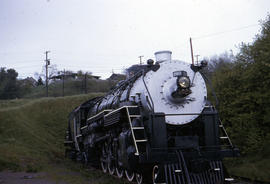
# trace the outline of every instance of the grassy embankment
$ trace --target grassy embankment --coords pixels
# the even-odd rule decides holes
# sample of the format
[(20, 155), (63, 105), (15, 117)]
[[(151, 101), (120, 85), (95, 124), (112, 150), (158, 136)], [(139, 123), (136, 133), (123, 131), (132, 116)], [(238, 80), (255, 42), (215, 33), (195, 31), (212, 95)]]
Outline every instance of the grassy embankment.
[[(67, 124), (67, 116), (74, 108), (86, 100), (101, 94), (96, 93), (87, 95), (53, 98), (43, 98), (34, 100), (26, 99), (4, 101), (0, 101), (0, 171), (3, 170), (24, 171), (31, 172), (43, 171), (48, 172), (48, 175), (55, 180), (66, 181), (69, 183), (82, 183), (85, 181), (93, 181), (90, 183), (116, 183), (117, 180), (109, 176), (104, 176), (100, 171), (93, 171), (89, 172), (86, 170), (81, 168), (80, 164), (76, 164), (64, 158), (64, 147), (63, 143)], [(80, 174), (77, 176), (57, 173), (67, 173), (80, 170)], [(100, 181), (101, 175), (103, 179)]]

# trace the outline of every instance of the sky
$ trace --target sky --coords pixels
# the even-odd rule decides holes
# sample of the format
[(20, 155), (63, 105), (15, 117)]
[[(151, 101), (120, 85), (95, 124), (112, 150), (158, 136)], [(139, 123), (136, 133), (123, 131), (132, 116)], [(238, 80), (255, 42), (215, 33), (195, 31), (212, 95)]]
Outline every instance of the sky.
[(50, 51), (49, 56), (52, 65), (56, 65), (59, 71), (66, 70), (90, 72), (103, 78), (109, 77), (112, 73), (119, 73), (129, 66), (139, 63), (139, 56), (143, 55), (143, 62), (154, 57), (154, 52), (162, 50), (172, 50), (172, 59), (178, 59), (191, 63), (189, 40), (192, 36), (194, 55), (200, 55), (199, 59), (206, 58), (224, 53), (226, 51), (236, 54), (242, 42), (247, 43), (252, 42), (260, 30), (260, 20), (264, 20), (270, 11), (270, 0), (264, 0), (0, 0), (0, 67), (13, 68), (18, 72), (20, 78), (33, 77), (35, 73), (44, 73), (45, 51)]

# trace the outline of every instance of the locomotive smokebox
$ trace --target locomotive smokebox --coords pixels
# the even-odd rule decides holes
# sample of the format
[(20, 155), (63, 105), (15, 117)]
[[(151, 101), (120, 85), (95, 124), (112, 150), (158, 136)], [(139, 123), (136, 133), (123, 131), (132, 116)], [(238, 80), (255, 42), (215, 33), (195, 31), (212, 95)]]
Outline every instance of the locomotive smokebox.
[(172, 52), (167, 50), (165, 51), (161, 51), (155, 52), (155, 56), (156, 60), (157, 63), (161, 63), (165, 61), (171, 61), (171, 56)]

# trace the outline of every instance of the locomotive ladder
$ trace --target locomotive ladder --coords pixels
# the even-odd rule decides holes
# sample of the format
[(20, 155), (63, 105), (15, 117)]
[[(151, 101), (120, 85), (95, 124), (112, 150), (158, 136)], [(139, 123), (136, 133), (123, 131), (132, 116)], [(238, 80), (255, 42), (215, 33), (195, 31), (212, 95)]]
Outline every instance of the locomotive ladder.
[(132, 137), (134, 142), (135, 150), (136, 150), (135, 155), (139, 155), (141, 153), (146, 151), (146, 146), (147, 140), (145, 131), (144, 126), (143, 126), (141, 121), (138, 122), (140, 122), (139, 125), (134, 124), (134, 120), (136, 119), (140, 119), (141, 117), (139, 107), (135, 106), (127, 106), (127, 111), (128, 121), (131, 129)]
[(233, 147), (232, 143), (228, 135), (226, 129), (225, 131), (225, 127), (223, 125), (221, 120), (219, 118), (219, 124), (220, 132), (222, 135), (220, 137), (221, 140), (223, 140), (227, 141), (229, 146)]
[[(226, 144), (224, 144), (224, 146), (228, 146), (233, 147), (233, 145), (229, 137), (225, 128), (222, 123), (221, 119), (219, 118), (218, 117), (219, 129), (220, 134), (219, 139), (224, 141), (223, 142), (223, 143), (226, 142), (228, 143)], [(216, 111), (216, 108), (213, 106), (208, 106), (206, 107), (211, 108), (212, 111)]]

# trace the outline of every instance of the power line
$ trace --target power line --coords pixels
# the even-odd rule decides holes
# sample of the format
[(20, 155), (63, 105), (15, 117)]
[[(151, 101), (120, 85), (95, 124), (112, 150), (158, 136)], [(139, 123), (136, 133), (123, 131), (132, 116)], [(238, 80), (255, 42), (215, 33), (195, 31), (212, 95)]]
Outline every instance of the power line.
[[(92, 67), (88, 66), (90, 67), (86, 66), (82, 66), (78, 65), (76, 66), (64, 65), (65, 67), (76, 68), (85, 68), (98, 69), (111, 69), (111, 66), (105, 67), (107, 66), (101, 67)], [(57, 65), (60, 66), (61, 68), (61, 65)], [(119, 67), (118, 69), (120, 69)]]
[(0, 54), (13, 54), (26, 53), (30, 53), (28, 54), (33, 53), (37, 54), (41, 52), (39, 51), (35, 51), (31, 50), (33, 51), (0, 51)]
[(8, 64), (18, 64), (33, 63), (37, 63), (41, 61), (41, 59), (36, 59), (38, 60), (10, 60), (9, 59)]
[(223, 34), (237, 31), (253, 27), (260, 25), (258, 24), (253, 24), (251, 25), (245, 26), (236, 28), (229, 30), (218, 32), (209, 34), (196, 37), (193, 37), (193, 40), (196, 40), (209, 37), (215, 36)]
[(10, 68), (20, 69), (23, 68), (33, 68), (40, 67), (40, 65), (33, 65), (29, 66), (22, 66), (16, 67), (18, 66), (11, 66), (7, 68)]

